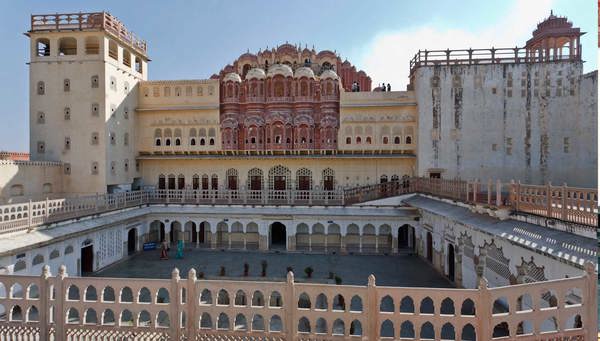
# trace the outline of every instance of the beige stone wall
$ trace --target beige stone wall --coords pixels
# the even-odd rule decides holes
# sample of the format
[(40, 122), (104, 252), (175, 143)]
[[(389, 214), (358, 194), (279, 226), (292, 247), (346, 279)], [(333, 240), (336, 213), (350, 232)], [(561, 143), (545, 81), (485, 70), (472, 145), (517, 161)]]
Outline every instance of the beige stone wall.
[(210, 177), (214, 174), (218, 175), (220, 188), (226, 185), (225, 181), (227, 169), (237, 169), (239, 188), (247, 188), (248, 171), (254, 168), (259, 168), (263, 173), (263, 188), (267, 188), (268, 175), (271, 168), (281, 164), (290, 170), (292, 181), (291, 188), (295, 188), (296, 173), (300, 168), (305, 168), (311, 171), (313, 187), (318, 186), (322, 188), (323, 171), (330, 167), (335, 173), (335, 186), (354, 186), (379, 183), (381, 175), (386, 175), (389, 180), (396, 174), (400, 178), (404, 175), (413, 175), (415, 168), (415, 157), (396, 157), (338, 156), (329, 157), (294, 157), (290, 156), (266, 158), (262, 157), (239, 157), (205, 156), (193, 158), (193, 156), (179, 158), (169, 157), (151, 156), (140, 158), (144, 185), (156, 186), (160, 175), (167, 177), (171, 174), (176, 177), (181, 173), (185, 178), (186, 186), (191, 186), (194, 174), (200, 177), (205, 174)]
[(12, 161), (4, 160), (0, 162), (0, 203), (4, 204), (14, 202), (21, 202), (29, 200), (38, 200), (63, 196), (63, 172), (62, 165), (57, 162), (35, 161)]
[(142, 83), (139, 98), (140, 105), (137, 110), (136, 135), (136, 148), (141, 154), (168, 153), (202, 153), (213, 152), (221, 149), (221, 144), (219, 124), (219, 92), (218, 80), (182, 80), (180, 81), (150, 81)]
[(413, 91), (397, 91), (395, 92), (342, 92), (340, 100), (340, 128), (338, 134), (338, 148), (342, 151), (368, 151), (378, 153), (387, 153), (391, 152), (416, 154), (417, 144), (417, 106)]
[[(111, 38), (102, 31), (30, 32), (31, 59), (30, 64), (30, 151), (32, 160), (61, 161), (65, 163), (63, 185), (66, 192), (73, 194), (87, 194), (107, 191), (107, 185), (124, 185), (126, 189), (136, 176), (134, 161), (135, 154), (133, 140), (134, 110), (137, 106), (136, 82), (146, 78), (147, 68), (145, 57), (138, 55), (124, 43)], [(68, 38), (77, 42), (75, 54), (62, 55), (59, 50), (61, 42)], [(50, 46), (49, 54), (38, 56), (37, 43), (42, 39), (48, 39)], [(141, 73), (135, 70), (136, 55), (141, 64)], [(124, 55), (129, 56), (130, 66), (124, 64)], [(95, 41), (96, 49), (89, 49), (91, 40)], [(116, 46), (116, 56), (114, 52), (110, 46)]]

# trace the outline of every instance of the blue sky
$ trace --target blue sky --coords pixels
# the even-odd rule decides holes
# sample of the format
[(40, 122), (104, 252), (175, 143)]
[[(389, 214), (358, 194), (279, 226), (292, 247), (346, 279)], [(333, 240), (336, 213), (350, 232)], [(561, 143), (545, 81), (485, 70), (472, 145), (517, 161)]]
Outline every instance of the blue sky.
[(180, 0), (158, 1), (77, 1), (73, 0), (33, 1), (15, 1), (1, 0), (0, 5), (0, 38), (3, 43), (3, 52), (0, 56), (0, 97), (2, 104), (0, 115), (6, 124), (0, 125), (0, 150), (28, 151), (28, 40), (22, 33), (28, 30), (30, 14), (65, 12), (107, 11), (116, 16), (131, 30), (148, 41), (150, 58), (149, 79), (185, 79), (206, 78), (218, 71), (248, 49), (252, 52), (286, 42), (306, 44), (310, 47), (335, 50), (372, 76), (374, 82), (389, 82), (395, 90), (405, 88), (409, 59), (419, 48), (437, 48), (522, 46), (538, 22), (548, 15), (551, 7), (558, 15), (565, 15), (584, 31), (589, 32), (582, 39), (586, 72), (597, 69), (597, 15), (596, 2), (591, 0), (518, 0), (508, 1), (454, 0), (396, 1), (370, 0), (270, 1), (246, 0), (232, 1), (208, 0), (202, 1)]

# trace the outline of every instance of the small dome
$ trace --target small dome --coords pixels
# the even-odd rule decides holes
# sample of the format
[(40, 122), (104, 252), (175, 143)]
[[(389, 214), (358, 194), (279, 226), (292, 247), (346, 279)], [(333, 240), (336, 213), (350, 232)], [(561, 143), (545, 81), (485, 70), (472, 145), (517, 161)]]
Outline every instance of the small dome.
[(308, 67), (301, 67), (295, 70), (295, 77), (298, 78), (305, 77), (315, 79), (315, 77), (314, 73), (312, 69)]
[(236, 73), (232, 72), (227, 74), (226, 74), (223, 79), (223, 82), (233, 81), (234, 82), (241, 82), (241, 77)]
[(339, 79), (338, 75), (332, 70), (324, 70), (320, 77), (322, 79)]
[(266, 78), (266, 75), (263, 69), (257, 68), (253, 68), (249, 70), (246, 75), (246, 79), (262, 79)]
[(293, 73), (292, 69), (288, 65), (282, 64), (275, 64), (271, 66), (270, 65), (267, 76), (271, 77), (277, 75), (282, 75), (285, 77), (293, 77)]

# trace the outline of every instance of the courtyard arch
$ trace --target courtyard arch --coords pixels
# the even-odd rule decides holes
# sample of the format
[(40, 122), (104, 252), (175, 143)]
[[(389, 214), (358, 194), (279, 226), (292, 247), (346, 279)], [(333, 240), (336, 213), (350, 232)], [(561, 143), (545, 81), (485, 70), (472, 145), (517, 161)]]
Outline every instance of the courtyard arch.
[(281, 249), (285, 250), (287, 245), (287, 240), (286, 227), (283, 223), (279, 222), (275, 222), (270, 225), (269, 235), (270, 239), (270, 244), (269, 242), (270, 249)]

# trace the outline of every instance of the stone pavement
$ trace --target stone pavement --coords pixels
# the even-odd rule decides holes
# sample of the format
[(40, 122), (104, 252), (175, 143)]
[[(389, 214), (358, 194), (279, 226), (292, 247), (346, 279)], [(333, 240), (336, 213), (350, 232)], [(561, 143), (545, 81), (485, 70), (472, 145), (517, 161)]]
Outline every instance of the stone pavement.
[(328, 255), (318, 254), (229, 251), (222, 251), (186, 248), (183, 259), (175, 259), (175, 250), (171, 248), (169, 260), (159, 260), (159, 250), (145, 251), (140, 252), (127, 259), (93, 274), (98, 277), (153, 278), (169, 278), (174, 267), (178, 268), (182, 277), (186, 277), (190, 268), (194, 267), (198, 273), (203, 272), (208, 279), (218, 278), (221, 265), (225, 267), (227, 277), (242, 277), (244, 262), (249, 264), (249, 279), (259, 278), (261, 274), (261, 261), (267, 260), (267, 278), (284, 281), (287, 267), (292, 266), (297, 283), (307, 281), (304, 271), (310, 265), (314, 270), (312, 282), (328, 283), (329, 271), (342, 278), (342, 285), (366, 285), (368, 276), (373, 273), (376, 278), (376, 284), (380, 286), (427, 287), (454, 287), (449, 281), (433, 269), (428, 263), (417, 256), (409, 255)]

